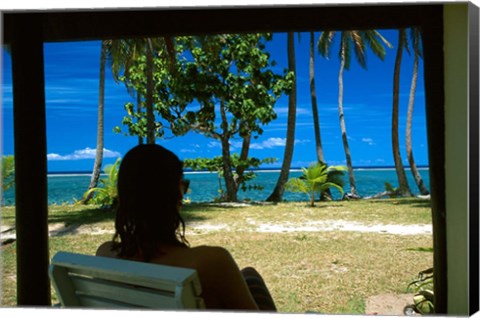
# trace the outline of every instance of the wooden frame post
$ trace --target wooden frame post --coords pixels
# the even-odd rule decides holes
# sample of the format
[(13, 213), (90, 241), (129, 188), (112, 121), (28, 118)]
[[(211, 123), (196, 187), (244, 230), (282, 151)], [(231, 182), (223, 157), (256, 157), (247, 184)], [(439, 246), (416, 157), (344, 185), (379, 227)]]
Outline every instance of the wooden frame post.
[(46, 135), (46, 121), (45, 106), (42, 16), (37, 14), (19, 14), (14, 21), (14, 36), (11, 42), (13, 76), (15, 169), (16, 195), (17, 269), (17, 306), (51, 306), (50, 284), (48, 273), (49, 258), (48, 241), (48, 209), (47, 186)]

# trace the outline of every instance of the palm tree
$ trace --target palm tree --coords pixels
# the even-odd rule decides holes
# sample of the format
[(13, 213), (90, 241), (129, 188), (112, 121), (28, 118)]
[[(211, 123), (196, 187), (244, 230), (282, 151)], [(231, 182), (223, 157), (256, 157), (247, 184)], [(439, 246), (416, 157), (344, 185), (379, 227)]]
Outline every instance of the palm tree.
[(92, 199), (96, 204), (100, 204), (112, 207), (118, 202), (117, 184), (118, 176), (118, 171), (121, 160), (119, 157), (114, 164), (106, 165), (104, 169), (108, 179), (101, 179), (100, 181), (103, 185), (103, 187), (95, 187), (90, 189), (84, 194), (84, 198), (89, 197), (93, 197)]
[[(174, 41), (172, 37), (166, 37), (162, 38), (154, 38), (136, 39), (124, 40), (127, 53), (124, 66), (125, 70), (125, 76), (128, 81), (129, 77), (129, 69), (132, 63), (138, 60), (140, 57), (145, 56), (145, 69), (146, 87), (144, 104), (146, 111), (146, 117), (147, 121), (146, 126), (146, 143), (149, 144), (155, 143), (157, 126), (154, 113), (155, 109), (154, 102), (154, 82), (153, 75), (155, 71), (155, 65), (154, 60), (156, 57), (160, 57), (168, 61), (168, 65), (170, 68), (170, 72), (174, 70), (173, 66), (176, 60), (174, 45)], [(137, 111), (141, 106), (142, 96), (137, 87)], [(143, 138), (139, 135), (139, 143), (143, 143)]]
[(404, 169), (401, 157), (399, 146), (398, 126), (399, 98), (400, 70), (403, 52), (403, 51), (407, 44), (406, 29), (400, 29), (399, 33), (396, 57), (394, 70), (393, 93), (392, 124), (392, 146), (393, 154), (399, 187), (399, 191), (402, 196), (412, 196), (408, 183)]
[[(104, 139), (104, 104), (105, 82), (105, 70), (109, 45), (107, 40), (103, 40), (101, 43), (100, 62), (99, 85), (98, 115), (97, 124), (97, 139), (95, 160), (91, 178), (89, 186), (87, 191), (97, 186), (100, 175), (102, 164), (103, 159)], [(92, 193), (88, 191), (88, 195), (83, 198), (82, 202), (86, 203), (92, 198)]]
[[(104, 138), (104, 106), (105, 84), (105, 70), (107, 61), (111, 63), (111, 67), (114, 78), (117, 82), (119, 75), (119, 73), (126, 59), (125, 50), (125, 43), (120, 40), (102, 40), (101, 44), (100, 61), (99, 84), (98, 116), (97, 123), (97, 137), (95, 161), (89, 186), (87, 190), (88, 191), (93, 188), (97, 187), (100, 175), (103, 160)], [(92, 193), (88, 192), (89, 194), (83, 198), (81, 202), (86, 203), (92, 198)]]
[(312, 110), (314, 125), (314, 130), (315, 140), (317, 159), (318, 162), (325, 162), (321, 140), (320, 128), (318, 111), (316, 93), (315, 86), (314, 63), (314, 34), (313, 30), (310, 34), (310, 55), (309, 72), (310, 86), (311, 98)]
[[(132, 63), (138, 58), (141, 53), (146, 54), (147, 58), (146, 74), (147, 80), (146, 106), (147, 112), (147, 143), (155, 143), (155, 120), (153, 106), (153, 65), (154, 45), (162, 45), (166, 47), (167, 57), (172, 65), (174, 61), (173, 46), (173, 42), (172, 38), (166, 38), (164, 39), (149, 39), (112, 40), (103, 40), (101, 44), (100, 65), (99, 86), (98, 118), (97, 129), (97, 141), (95, 161), (89, 186), (87, 191), (89, 195), (85, 196), (82, 202), (86, 203), (92, 198), (92, 193), (88, 191), (97, 186), (100, 174), (103, 159), (104, 139), (104, 103), (105, 81), (105, 68), (108, 61), (112, 70), (114, 80), (118, 83), (120, 71), (124, 69), (124, 75), (127, 80), (129, 79), (129, 70)], [(141, 95), (137, 90), (137, 107), (140, 107)], [(144, 140), (139, 135), (139, 144)], [(128, 91), (133, 94), (131, 90)]]
[(343, 166), (332, 166), (328, 167), (324, 162), (318, 162), (311, 165), (307, 168), (302, 168), (302, 175), (298, 178), (292, 178), (287, 182), (286, 187), (287, 191), (304, 193), (308, 195), (310, 200), (310, 206), (314, 207), (315, 197), (316, 193), (322, 193), (333, 187), (337, 189), (342, 195), (344, 183), (343, 178), (344, 173), (347, 168)]
[(291, 167), (291, 163), (293, 156), (295, 134), (296, 112), (296, 71), (295, 62), (296, 64), (295, 56), (294, 33), (289, 31), (287, 38), (288, 62), (288, 70), (294, 74), (294, 78), (291, 91), (289, 95), (287, 126), (286, 142), (283, 161), (281, 171), (274, 190), (266, 200), (269, 201), (278, 202), (282, 200), (283, 194), (285, 189), (285, 185), (288, 181), (289, 171)]
[(425, 185), (421, 176), (417, 169), (413, 154), (412, 145), (411, 135), (414, 104), (415, 94), (417, 82), (418, 72), (418, 66), (419, 60), (422, 56), (421, 47), (421, 35), (420, 31), (416, 28), (410, 28), (410, 39), (412, 43), (414, 58), (412, 78), (409, 99), (407, 115), (406, 134), (406, 151), (412, 174), (419, 190), (422, 195), (428, 195), (429, 191)]
[[(320, 122), (318, 110), (316, 93), (315, 82), (315, 48), (314, 33), (312, 30), (310, 33), (310, 41), (309, 64), (309, 68), (310, 90), (311, 96), (312, 112), (314, 125), (315, 147), (317, 158), (317, 162), (321, 163), (325, 162), (322, 144), (321, 139), (320, 126)], [(321, 192), (320, 200), (327, 200), (331, 199), (330, 189), (325, 189), (327, 190)]]
[[(350, 65), (352, 45), (356, 57), (358, 62), (362, 68), (366, 68), (366, 45), (368, 45), (376, 56), (383, 60), (386, 53), (385, 48), (382, 43), (391, 48), (391, 45), (378, 31), (374, 30), (359, 31), (355, 30), (349, 31), (340, 31), (340, 48), (339, 52), (340, 64), (340, 68), (338, 78), (339, 88), (338, 105), (340, 125), (342, 134), (342, 138), (345, 154), (349, 177), (350, 189), (350, 193), (354, 196), (358, 196), (356, 187), (347, 135), (343, 109), (343, 73), (345, 69), (349, 69)], [(320, 54), (325, 58), (329, 58), (330, 52), (330, 48), (337, 31), (325, 31), (321, 33), (317, 46)]]

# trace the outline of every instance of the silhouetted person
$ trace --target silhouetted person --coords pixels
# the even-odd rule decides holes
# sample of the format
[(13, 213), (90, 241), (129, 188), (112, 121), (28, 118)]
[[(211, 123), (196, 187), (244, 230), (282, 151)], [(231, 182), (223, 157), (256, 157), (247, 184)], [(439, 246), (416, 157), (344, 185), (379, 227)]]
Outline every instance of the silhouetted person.
[(198, 273), (202, 288), (202, 295), (207, 309), (242, 310), (265, 310), (276, 311), (275, 305), (261, 276), (251, 267), (240, 270), (230, 253), (225, 248), (214, 246), (204, 246), (190, 247), (185, 235), (185, 225), (180, 213), (184, 193), (189, 185), (183, 178), (183, 164), (174, 153), (159, 145), (149, 144), (136, 146), (127, 153), (121, 162), (118, 178), (118, 203), (115, 222), (115, 234), (112, 241), (103, 243), (97, 250), (96, 256), (115, 257), (137, 261), (195, 269)]

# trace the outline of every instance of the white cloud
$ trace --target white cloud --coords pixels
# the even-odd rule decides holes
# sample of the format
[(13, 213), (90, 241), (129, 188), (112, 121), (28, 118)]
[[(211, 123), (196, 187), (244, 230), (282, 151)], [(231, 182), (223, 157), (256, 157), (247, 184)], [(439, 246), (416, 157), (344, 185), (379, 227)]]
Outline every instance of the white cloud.
[(364, 142), (368, 144), (369, 145), (375, 145), (375, 143), (372, 138), (362, 138), (362, 142)]
[(190, 144), (189, 146), (192, 148), (185, 148), (178, 150), (182, 153), (197, 153), (197, 150), (200, 150), (201, 146), (198, 144)]
[(230, 145), (232, 149), (242, 148), (243, 145), (243, 141), (230, 141)]
[(220, 143), (215, 141), (212, 141), (208, 143), (207, 146), (209, 148), (218, 148), (216, 147), (220, 148), (221, 146), (221, 144)]
[(253, 143), (250, 145), (251, 149), (260, 149), (271, 148), (280, 146), (285, 146), (286, 140), (285, 138), (270, 138), (260, 143)]
[[(296, 115), (311, 115), (311, 113), (309, 109), (300, 107), (297, 107), (296, 110)], [(275, 111), (278, 115), (287, 115), (288, 113), (288, 107), (277, 107), (276, 106)]]
[[(93, 159), (95, 158), (96, 150), (88, 147), (84, 149), (76, 150), (72, 153), (67, 155), (60, 155), (56, 153), (51, 153), (47, 155), (47, 160), (56, 161), (72, 160)], [(112, 158), (121, 157), (121, 153), (104, 148), (103, 151), (103, 158)]]
[(306, 144), (311, 142), (311, 140), (307, 139), (303, 139), (301, 140), (297, 139), (293, 142), (295, 142), (295, 144)]
[[(270, 149), (274, 147), (284, 147), (286, 143), (286, 138), (272, 137), (260, 143), (252, 143), (250, 146), (251, 149), (255, 149), (259, 150), (264, 149)], [(308, 143), (311, 141), (307, 139), (300, 140), (298, 139), (294, 140), (295, 144), (303, 144)]]

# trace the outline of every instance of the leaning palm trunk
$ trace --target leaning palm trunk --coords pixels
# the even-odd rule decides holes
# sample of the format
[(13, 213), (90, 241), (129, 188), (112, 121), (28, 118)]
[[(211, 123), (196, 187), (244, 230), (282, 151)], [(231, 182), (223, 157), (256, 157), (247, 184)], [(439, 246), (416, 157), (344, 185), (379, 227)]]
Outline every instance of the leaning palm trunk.
[(296, 112), (296, 76), (294, 42), (294, 36), (293, 32), (288, 32), (288, 64), (289, 72), (293, 72), (294, 78), (292, 89), (289, 96), (286, 143), (281, 171), (274, 190), (266, 200), (269, 201), (277, 202), (281, 201), (285, 190), (285, 186), (288, 180), (289, 172), (293, 156), (295, 132)]
[[(97, 133), (97, 137), (96, 154), (90, 183), (87, 191), (93, 188), (97, 187), (98, 182), (100, 175), (102, 164), (103, 159), (104, 139), (104, 104), (105, 82), (105, 71), (107, 52), (107, 42), (102, 40), (101, 48), (100, 63), (99, 86), (98, 116)], [(93, 197), (93, 192), (90, 192), (81, 202), (86, 203)]]
[(350, 193), (355, 196), (358, 195), (356, 188), (355, 180), (351, 158), (347, 135), (346, 126), (344, 117), (343, 106), (343, 73), (345, 66), (345, 54), (343, 46), (342, 48), (342, 55), (339, 74), (338, 78), (339, 86), (338, 107), (340, 124), (342, 136), (343, 145), (345, 154), (349, 178), (350, 188)]
[(399, 184), (399, 191), (402, 196), (412, 196), (408, 183), (402, 162), (399, 146), (398, 125), (399, 92), (400, 72), (400, 68), (402, 59), (403, 51), (403, 45), (405, 37), (405, 29), (401, 29), (399, 32), (399, 38), (395, 63), (394, 74), (393, 104), (392, 113), (392, 125), (391, 129), (392, 139), (392, 147), (394, 160), (395, 164), (396, 172)]
[[(311, 98), (312, 110), (314, 125), (315, 144), (317, 157), (317, 161), (323, 163), (325, 162), (322, 144), (321, 140), (320, 127), (320, 123), (318, 111), (315, 83), (314, 50), (314, 32), (310, 32), (310, 59), (309, 68), (310, 86)], [(323, 193), (321, 191), (320, 200), (326, 200), (331, 199), (331, 194), (330, 189), (326, 189)]]
[(406, 133), (406, 147), (407, 157), (411, 168), (411, 172), (419, 190), (422, 195), (428, 195), (429, 191), (425, 185), (417, 168), (414, 158), (413, 153), (411, 136), (412, 128), (412, 124), (414, 105), (414, 101), (417, 81), (418, 73), (418, 54), (414, 51), (414, 59), (412, 79), (409, 100), (407, 116)]
[(317, 159), (320, 162), (325, 162), (321, 140), (319, 119), (317, 103), (316, 92), (315, 87), (314, 64), (314, 33), (310, 31), (310, 61), (309, 66), (310, 86), (311, 98), (313, 119), (314, 123), (314, 130), (315, 140)]

